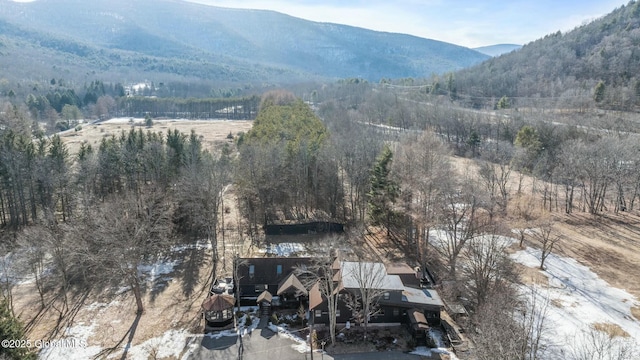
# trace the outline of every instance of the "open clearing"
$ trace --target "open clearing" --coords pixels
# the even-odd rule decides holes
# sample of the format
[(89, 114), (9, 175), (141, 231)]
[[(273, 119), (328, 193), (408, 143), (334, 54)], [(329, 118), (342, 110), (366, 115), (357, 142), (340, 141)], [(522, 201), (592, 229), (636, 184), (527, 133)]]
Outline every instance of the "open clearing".
[(203, 142), (208, 149), (217, 149), (230, 140), (226, 138), (230, 133), (235, 137), (240, 132), (246, 132), (251, 129), (253, 121), (245, 120), (222, 120), (218, 119), (206, 120), (186, 120), (180, 119), (158, 120), (154, 120), (151, 128), (144, 127), (144, 119), (137, 118), (132, 121), (128, 118), (118, 118), (109, 120), (104, 122), (92, 124), (82, 124), (80, 130), (76, 131), (73, 129), (60, 133), (61, 136), (69, 148), (71, 154), (76, 154), (82, 142), (89, 144), (95, 149), (99, 146), (102, 138), (113, 136), (119, 136), (123, 130), (129, 132), (131, 128), (141, 129), (146, 133), (147, 130), (155, 132), (161, 132), (165, 134), (170, 129), (176, 129), (181, 132), (188, 135), (193, 129), (200, 136), (202, 136)]

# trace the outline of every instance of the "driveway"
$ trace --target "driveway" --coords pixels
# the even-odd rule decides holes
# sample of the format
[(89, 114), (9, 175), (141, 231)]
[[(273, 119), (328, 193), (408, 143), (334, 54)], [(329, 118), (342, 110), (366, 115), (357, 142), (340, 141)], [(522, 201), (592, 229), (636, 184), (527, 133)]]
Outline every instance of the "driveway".
[[(191, 344), (190, 349), (183, 359), (196, 360), (212, 359), (221, 360), (237, 359), (248, 360), (293, 360), (310, 359), (310, 353), (301, 353), (292, 347), (299, 344), (292, 340), (276, 333), (267, 328), (267, 318), (261, 320), (260, 324), (253, 332), (242, 337), (236, 336), (223, 336), (216, 338), (205, 336), (195, 336), (187, 340), (187, 344)], [(331, 356), (316, 353), (313, 360), (334, 360)]]
[(418, 355), (409, 354), (401, 352), (395, 351), (385, 351), (387, 352), (363, 353), (356, 353), (346, 354), (334, 355), (334, 360), (412, 360), (427, 359)]

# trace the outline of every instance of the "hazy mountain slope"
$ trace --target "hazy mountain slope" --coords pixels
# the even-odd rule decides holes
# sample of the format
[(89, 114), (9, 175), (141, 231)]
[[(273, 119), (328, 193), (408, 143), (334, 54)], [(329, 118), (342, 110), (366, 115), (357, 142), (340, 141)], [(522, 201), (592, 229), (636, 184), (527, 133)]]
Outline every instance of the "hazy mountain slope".
[(525, 45), (520, 50), (491, 59), (483, 63), (456, 73), (457, 90), (460, 95), (470, 97), (473, 102), (494, 98), (499, 98), (504, 95), (514, 98), (519, 102), (540, 98), (573, 107), (584, 106), (585, 101), (594, 101), (594, 89), (601, 80), (604, 85), (603, 97), (596, 102), (598, 106), (608, 108), (628, 109), (640, 104), (640, 76), (638, 72), (640, 65), (640, 5), (633, 1), (609, 14), (564, 34), (558, 32)]
[(474, 48), (472, 49), (475, 50), (486, 55), (493, 57), (508, 53), (521, 48), (523, 45), (511, 44), (497, 44), (495, 45), (486, 46)]
[(57, 39), (67, 39), (96, 49), (112, 51), (127, 51), (135, 54), (182, 61), (188, 60), (243, 68), (255, 64), (272, 69), (280, 69), (280, 77), (301, 78), (300, 73), (322, 77), (361, 77), (374, 80), (384, 77), (422, 77), (463, 68), (484, 60), (487, 56), (470, 49), (446, 43), (399, 34), (382, 33), (341, 25), (312, 22), (269, 11), (224, 9), (174, 0), (140, 0), (136, 1), (114, 0), (39, 0), (29, 3), (17, 3), (6, 0), (0, 0), (0, 19), (25, 31), (44, 34)]

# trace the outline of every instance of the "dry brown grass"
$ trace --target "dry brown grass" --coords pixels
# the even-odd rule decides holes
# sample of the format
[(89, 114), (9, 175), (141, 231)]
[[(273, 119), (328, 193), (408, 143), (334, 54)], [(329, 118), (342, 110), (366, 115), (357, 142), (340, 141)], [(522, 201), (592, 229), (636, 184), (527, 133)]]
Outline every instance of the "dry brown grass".
[[(240, 132), (246, 132), (252, 128), (253, 121), (236, 120), (232, 121), (220, 120), (204, 120), (200, 121), (182, 120), (156, 120), (152, 128), (141, 127), (141, 122), (137, 123), (133, 126), (136, 130), (140, 128), (146, 133), (147, 130), (165, 133), (170, 129), (176, 129), (182, 133), (189, 134), (193, 129), (198, 135), (202, 136), (205, 147), (209, 149), (213, 149), (218, 148), (228, 141), (227, 137), (230, 132), (234, 137)], [(77, 131), (70, 130), (60, 135), (69, 148), (71, 154), (76, 154), (82, 142), (89, 144), (95, 149), (99, 146), (102, 138), (114, 135), (119, 136), (122, 131), (128, 131), (132, 128), (132, 124), (126, 122), (107, 122), (99, 124), (87, 124), (83, 125), (81, 130)]]
[(537, 268), (532, 268), (519, 264), (515, 264), (520, 276), (520, 281), (525, 284), (534, 284), (542, 286), (548, 286), (549, 282), (548, 277), (541, 273), (541, 271)]
[(633, 306), (635, 307), (631, 307), (631, 311), (632, 315), (636, 320), (640, 321), (640, 306)]
[[(597, 215), (581, 212), (576, 208), (572, 214), (564, 214), (562, 207), (564, 199), (558, 199), (559, 208), (551, 213), (542, 209), (542, 196), (539, 190), (543, 188), (544, 183), (529, 176), (522, 176), (521, 195), (516, 194), (520, 177), (518, 172), (512, 171), (509, 184), (511, 203), (509, 204), (506, 218), (501, 220), (508, 222), (512, 228), (518, 228), (525, 224), (536, 228), (536, 221), (554, 220), (553, 231), (561, 239), (553, 253), (572, 258), (588, 267), (611, 285), (625, 290), (640, 299), (640, 264), (640, 211), (637, 210), (619, 213), (607, 212)], [(452, 156), (452, 162), (461, 174), (477, 172), (477, 165), (471, 160)], [(520, 216), (527, 213), (532, 216), (529, 221), (523, 220)], [(640, 320), (640, 310), (635, 310), (634, 316)], [(531, 247), (531, 238), (527, 237), (525, 243)], [(527, 281), (526, 277), (532, 274), (526, 274), (522, 281)]]
[(564, 306), (562, 302), (558, 299), (551, 299), (550, 303), (555, 307), (559, 308), (563, 308)]
[(617, 324), (607, 323), (592, 323), (592, 328), (596, 330), (607, 334), (610, 338), (617, 337), (624, 337), (626, 338), (631, 336)]

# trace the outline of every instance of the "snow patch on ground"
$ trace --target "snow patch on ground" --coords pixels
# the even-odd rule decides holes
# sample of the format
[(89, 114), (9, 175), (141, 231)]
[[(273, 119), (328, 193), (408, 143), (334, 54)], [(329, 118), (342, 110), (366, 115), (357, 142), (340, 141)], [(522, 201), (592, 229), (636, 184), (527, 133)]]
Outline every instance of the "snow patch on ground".
[(71, 347), (53, 346), (47, 347), (42, 349), (39, 354), (39, 359), (50, 360), (74, 360), (76, 359), (81, 360), (94, 358), (102, 349), (98, 346), (91, 346), (87, 340), (92, 336), (95, 329), (95, 324), (87, 325), (80, 324), (66, 329), (64, 339), (67, 340), (75, 340), (75, 346)]
[(304, 245), (300, 243), (272, 243), (267, 245), (266, 249), (260, 249), (259, 252), (260, 252), (281, 257), (288, 257), (294, 254), (301, 256), (308, 256), (307, 251)]
[[(629, 338), (620, 339), (640, 349), (640, 322), (632, 317), (631, 308), (640, 304), (635, 297), (624, 290), (611, 286), (587, 267), (579, 263), (574, 259), (551, 254), (545, 261), (545, 269), (542, 273), (549, 278), (549, 287), (536, 285), (530, 285), (523, 288), (523, 293), (530, 293), (532, 289), (538, 305), (547, 303), (546, 316), (548, 330), (545, 340), (550, 347), (551, 351), (565, 358), (571, 358), (569, 354), (574, 354), (581, 348), (592, 346), (589, 342), (590, 333), (594, 331), (592, 326), (596, 323), (607, 323), (616, 324), (629, 334)], [(536, 268), (540, 266), (541, 251), (529, 247), (511, 255), (512, 260), (529, 267)]]
[(432, 356), (432, 354), (439, 354), (448, 355), (451, 360), (459, 360), (453, 352), (446, 348), (446, 345), (444, 341), (444, 334), (440, 330), (431, 328), (429, 331), (429, 335), (434, 341), (436, 345), (436, 348), (418, 347), (410, 354), (428, 356)]
[(0, 257), (0, 282), (15, 285), (29, 284), (30, 283), (35, 282), (35, 276), (28, 271), (28, 266), (25, 260), (26, 255), (24, 250), (22, 249), (17, 252), (10, 252)]
[(165, 332), (161, 337), (152, 338), (140, 344), (134, 346), (129, 349), (127, 355), (127, 359), (139, 360), (137, 359), (144, 360), (151, 358), (178, 358), (181, 354), (184, 348), (188, 336), (192, 335), (184, 330), (178, 330), (172, 329)]
[(183, 252), (187, 250), (204, 250), (211, 249), (212, 247), (210, 242), (205, 240), (200, 240), (193, 244), (186, 244), (176, 245), (171, 248), (172, 253), (173, 252)]
[(176, 261), (169, 261), (165, 262), (157, 262), (153, 264), (147, 265), (138, 265), (138, 271), (143, 274), (148, 282), (154, 282), (159, 279), (164, 275), (172, 273), (174, 269), (178, 262)]
[[(118, 118), (113, 118), (106, 120), (100, 123), (124, 124), (131, 123), (138, 123), (136, 124), (144, 123), (145, 119), (143, 118), (123, 117)], [(192, 122), (201, 121), (229, 121), (225, 119), (195, 119), (177, 118), (174, 119), (153, 119), (153, 123), (166, 123), (180, 121), (188, 121)]]
[(280, 336), (291, 340), (297, 343), (292, 345), (291, 345), (293, 349), (303, 354), (309, 352), (310, 348), (307, 341), (292, 333), (287, 329), (285, 327), (273, 325), (272, 323), (269, 323), (268, 328), (272, 331)]

